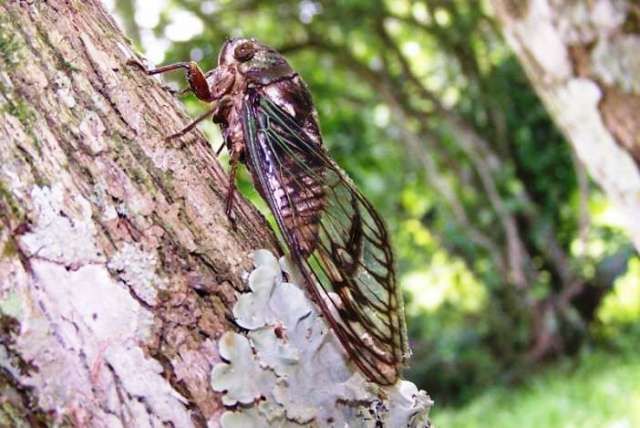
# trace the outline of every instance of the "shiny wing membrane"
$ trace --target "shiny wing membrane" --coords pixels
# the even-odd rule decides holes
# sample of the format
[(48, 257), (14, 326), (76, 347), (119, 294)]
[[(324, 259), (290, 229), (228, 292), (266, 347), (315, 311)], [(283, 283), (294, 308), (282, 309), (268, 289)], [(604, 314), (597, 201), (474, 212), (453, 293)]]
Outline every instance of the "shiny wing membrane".
[(386, 230), (379, 215), (346, 175), (328, 155), (320, 142), (313, 141), (292, 116), (268, 98), (252, 90), (245, 98), (243, 109), (243, 123), (248, 154), (247, 163), (273, 213), (293, 258), (305, 280), (306, 285), (353, 361), (369, 379), (382, 385), (396, 383), (398, 373), (408, 354), (402, 297), (395, 280), (392, 255)]

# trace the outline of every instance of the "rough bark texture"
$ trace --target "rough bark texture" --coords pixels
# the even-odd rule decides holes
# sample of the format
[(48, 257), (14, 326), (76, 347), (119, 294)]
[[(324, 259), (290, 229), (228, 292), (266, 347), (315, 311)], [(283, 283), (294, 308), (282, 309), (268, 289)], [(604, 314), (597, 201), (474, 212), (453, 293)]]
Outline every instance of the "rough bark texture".
[(493, 0), (494, 7), (502, 25), (507, 40), (518, 56), (535, 88), (591, 175), (626, 218), (627, 230), (636, 247), (640, 249), (640, 124), (637, 119), (640, 103), (640, 6), (633, 0), (605, 0), (583, 1), (559, 0)]
[(134, 52), (98, 1), (0, 1), (0, 426), (50, 425), (57, 422), (75, 426), (190, 426), (216, 420), (223, 410), (219, 395), (211, 389), (209, 375), (213, 364), (220, 361), (215, 341), (232, 327), (229, 317), (236, 290), (243, 287), (242, 274), (251, 268), (251, 252), (259, 247), (277, 251), (275, 239), (263, 219), (246, 201), (236, 200), (237, 227), (234, 231), (224, 213), (224, 195), (228, 181), (206, 140), (196, 131), (169, 145), (162, 138), (189, 123), (177, 100), (156, 82), (124, 64)]

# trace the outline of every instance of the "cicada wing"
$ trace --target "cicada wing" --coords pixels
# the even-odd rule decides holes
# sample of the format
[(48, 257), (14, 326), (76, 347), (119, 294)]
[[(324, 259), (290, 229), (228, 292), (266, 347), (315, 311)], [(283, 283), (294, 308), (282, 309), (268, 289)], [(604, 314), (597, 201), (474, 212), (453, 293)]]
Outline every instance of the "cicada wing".
[(247, 164), (272, 211), (294, 261), (298, 266), (309, 290), (342, 344), (354, 362), (369, 379), (383, 385), (395, 383), (399, 370), (407, 358), (407, 340), (402, 296), (395, 279), (392, 254), (386, 229), (379, 215), (346, 175), (328, 155), (319, 141), (314, 141), (291, 115), (268, 98), (252, 90), (245, 98), (243, 109), (243, 123), (248, 154)]

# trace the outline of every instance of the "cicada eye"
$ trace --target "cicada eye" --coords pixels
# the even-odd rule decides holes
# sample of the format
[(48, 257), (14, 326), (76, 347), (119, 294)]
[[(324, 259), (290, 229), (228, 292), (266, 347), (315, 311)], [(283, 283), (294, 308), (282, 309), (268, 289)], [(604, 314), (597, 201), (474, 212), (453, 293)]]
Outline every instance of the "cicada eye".
[(254, 55), (256, 50), (254, 45), (250, 42), (245, 42), (237, 46), (234, 50), (234, 58), (241, 62), (245, 62), (251, 59)]

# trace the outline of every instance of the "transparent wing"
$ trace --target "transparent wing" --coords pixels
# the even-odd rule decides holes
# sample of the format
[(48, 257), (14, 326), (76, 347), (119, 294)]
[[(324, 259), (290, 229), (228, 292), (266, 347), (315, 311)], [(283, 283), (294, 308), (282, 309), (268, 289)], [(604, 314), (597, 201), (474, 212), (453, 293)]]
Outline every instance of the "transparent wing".
[(396, 383), (398, 373), (408, 354), (402, 297), (395, 280), (392, 255), (387, 232), (379, 215), (346, 175), (328, 155), (319, 141), (314, 141), (294, 118), (268, 98), (254, 91), (245, 97), (243, 111), (243, 123), (248, 154), (247, 164), (270, 207), (274, 215), (294, 261), (298, 266), (312, 295), (353, 361), (369, 379), (382, 385)]

